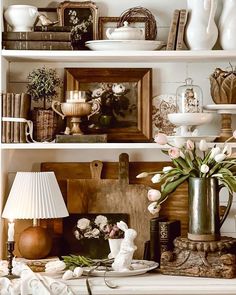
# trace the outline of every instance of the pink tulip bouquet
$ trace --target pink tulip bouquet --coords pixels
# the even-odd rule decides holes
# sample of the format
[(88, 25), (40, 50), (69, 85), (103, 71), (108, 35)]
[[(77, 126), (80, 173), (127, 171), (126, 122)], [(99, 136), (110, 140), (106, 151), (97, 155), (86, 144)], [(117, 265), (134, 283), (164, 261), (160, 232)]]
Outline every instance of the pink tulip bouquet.
[(152, 176), (151, 181), (154, 183), (161, 183), (161, 190), (152, 189), (148, 191), (148, 199), (152, 202), (148, 207), (149, 212), (156, 215), (160, 210), (160, 204), (166, 200), (170, 194), (176, 190), (178, 186), (191, 177), (205, 178), (216, 177), (220, 183), (222, 183), (231, 193), (236, 192), (236, 156), (232, 152), (232, 147), (226, 143), (236, 137), (236, 130), (235, 130), (232, 137), (225, 141), (221, 148), (216, 145), (210, 149), (207, 142), (205, 140), (201, 140), (197, 148), (196, 144), (193, 141), (189, 140), (176, 139), (173, 145), (169, 143), (166, 135), (162, 133), (158, 133), (155, 137), (154, 141), (159, 144), (168, 146), (168, 150), (162, 150), (165, 154), (169, 156), (173, 164), (172, 166), (164, 167), (162, 171), (148, 172), (144, 172), (136, 176), (138, 178)]

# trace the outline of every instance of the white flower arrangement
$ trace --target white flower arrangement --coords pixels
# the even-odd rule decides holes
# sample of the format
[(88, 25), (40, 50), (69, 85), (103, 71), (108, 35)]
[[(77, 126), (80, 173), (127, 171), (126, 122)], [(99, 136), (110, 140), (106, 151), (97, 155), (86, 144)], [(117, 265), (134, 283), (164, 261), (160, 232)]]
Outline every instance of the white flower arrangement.
[(147, 197), (152, 202), (148, 207), (148, 209), (151, 214), (158, 214), (160, 210), (160, 204), (166, 200), (170, 194), (176, 190), (178, 186), (191, 177), (206, 178), (215, 177), (224, 186), (228, 189), (230, 193), (236, 192), (236, 159), (235, 154), (232, 153), (232, 147), (226, 143), (232, 139), (236, 139), (236, 130), (235, 130), (232, 137), (226, 140), (222, 148), (216, 145), (210, 150), (207, 143), (204, 139), (200, 141), (198, 148), (194, 142), (190, 140), (185, 141), (177, 139), (173, 145), (169, 143), (166, 135), (162, 133), (158, 133), (155, 137), (155, 142), (161, 145), (165, 145), (169, 146), (168, 150), (161, 150), (172, 159), (173, 166), (168, 166), (163, 168), (162, 171), (150, 172), (143, 172), (136, 176), (138, 179), (152, 175), (151, 181), (155, 184), (157, 183), (161, 183), (161, 190), (153, 189), (149, 189)]

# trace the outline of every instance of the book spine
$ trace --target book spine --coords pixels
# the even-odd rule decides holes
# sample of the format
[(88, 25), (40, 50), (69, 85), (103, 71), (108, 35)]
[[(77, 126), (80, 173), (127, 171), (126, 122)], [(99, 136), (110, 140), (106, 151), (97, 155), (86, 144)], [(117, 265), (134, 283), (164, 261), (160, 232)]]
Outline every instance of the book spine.
[[(14, 110), (15, 104), (15, 95), (13, 92), (11, 95), (11, 117), (14, 118), (15, 116), (15, 108)], [(11, 135), (10, 142), (13, 143), (14, 141), (14, 122), (10, 122), (10, 127)]]
[(71, 32), (72, 28), (71, 26), (35, 26), (34, 29), (35, 32)]
[(28, 41), (40, 41), (38, 40), (45, 41), (71, 41), (71, 33), (69, 32), (3, 32), (2, 35), (4, 41), (11, 40), (15, 40), (15, 41), (19, 40)]
[[(6, 95), (5, 93), (1, 95), (2, 99), (2, 117), (6, 117), (7, 110), (7, 106)], [(4, 123), (2, 120), (2, 127), (1, 134), (2, 132), (1, 137), (2, 143), (6, 143), (6, 124), (5, 120)]]
[(164, 221), (159, 222), (159, 232), (160, 248), (160, 252), (161, 254), (166, 251), (170, 251), (173, 250), (174, 245), (173, 244), (174, 239), (178, 236), (180, 236), (180, 221), (176, 220), (177, 221)]
[(180, 12), (179, 22), (177, 38), (176, 46), (176, 50), (182, 50), (186, 48), (186, 46), (184, 42), (184, 36), (185, 28), (187, 20), (187, 11), (186, 9), (182, 9)]
[[(19, 118), (20, 116), (20, 106), (21, 94), (15, 94), (14, 107), (14, 116), (15, 118)], [(13, 135), (14, 133), (14, 137), (13, 139), (14, 143), (19, 143), (20, 141), (20, 122), (14, 122), (13, 124), (14, 130)]]
[(177, 30), (178, 26), (179, 18), (180, 11), (178, 10), (174, 10), (172, 21), (169, 34), (168, 37), (167, 45), (166, 50), (173, 50), (175, 49), (177, 34)]
[(44, 42), (38, 41), (3, 41), (3, 47), (4, 49), (17, 50), (72, 50), (71, 42), (55, 41), (48, 41)]
[(160, 244), (159, 229), (159, 225), (160, 221), (163, 221), (167, 219), (164, 217), (157, 217), (159, 218), (154, 218), (150, 220), (150, 260), (160, 263)]
[[(11, 93), (7, 93), (6, 96), (6, 117), (11, 117)], [(10, 143), (11, 141), (11, 122), (7, 121), (6, 122), (6, 143)]]
[[(31, 99), (30, 95), (25, 93), (22, 93), (20, 97), (20, 112), (19, 117), (27, 119), (29, 114), (30, 109), (30, 105)], [(20, 143), (25, 143), (26, 141), (25, 127), (25, 123), (20, 123), (20, 135), (19, 133), (20, 139)]]

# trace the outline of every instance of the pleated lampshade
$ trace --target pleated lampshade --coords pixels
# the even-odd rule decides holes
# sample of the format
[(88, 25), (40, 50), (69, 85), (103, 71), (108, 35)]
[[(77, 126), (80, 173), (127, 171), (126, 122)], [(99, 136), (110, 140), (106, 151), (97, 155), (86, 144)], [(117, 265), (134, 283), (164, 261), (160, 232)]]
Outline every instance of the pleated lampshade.
[(3, 218), (14, 219), (38, 219), (59, 218), (68, 216), (68, 212), (66, 207), (57, 181), (54, 172), (17, 172), (17, 173), (12, 186), (5, 206), (2, 215)]
[(17, 173), (12, 186), (5, 206), (2, 215), (3, 218), (14, 219), (33, 219), (34, 221), (33, 226), (31, 226), (26, 229), (20, 234), (18, 242), (18, 248), (22, 256), (28, 259), (39, 259), (47, 257), (51, 251), (53, 241), (52, 237), (53, 233), (49, 233), (46, 228), (41, 227), (37, 222), (38, 219), (42, 219), (61, 218), (69, 215), (66, 207), (58, 184), (54, 172), (17, 172)]

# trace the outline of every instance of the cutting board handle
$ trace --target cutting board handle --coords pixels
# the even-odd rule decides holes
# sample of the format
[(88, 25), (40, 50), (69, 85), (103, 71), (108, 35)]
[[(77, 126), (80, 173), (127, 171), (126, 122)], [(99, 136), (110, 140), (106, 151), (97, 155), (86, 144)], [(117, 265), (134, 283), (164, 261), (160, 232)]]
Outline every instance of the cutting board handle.
[(129, 184), (129, 158), (128, 154), (124, 153), (123, 153), (119, 155), (119, 182), (124, 185)]
[(103, 163), (102, 162), (98, 160), (95, 160), (90, 163), (90, 167), (91, 175), (92, 179), (101, 179), (101, 174), (103, 166)]

